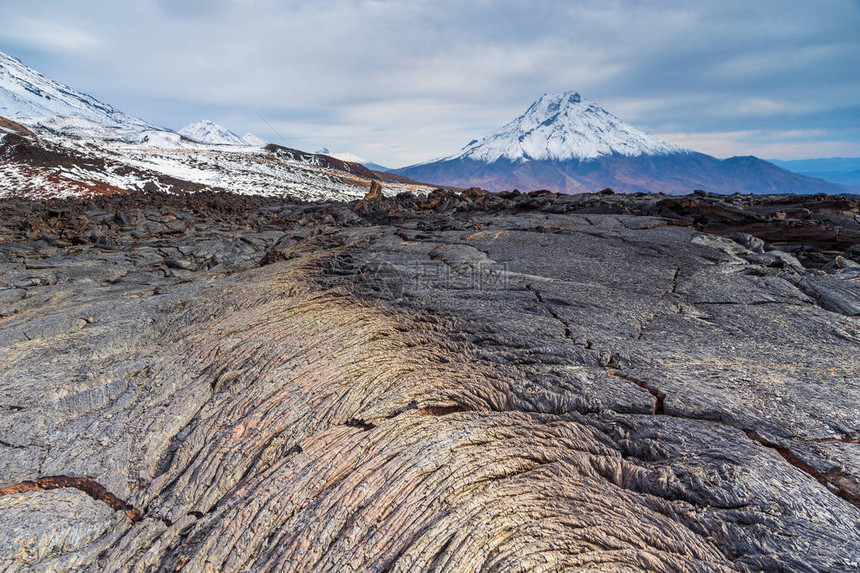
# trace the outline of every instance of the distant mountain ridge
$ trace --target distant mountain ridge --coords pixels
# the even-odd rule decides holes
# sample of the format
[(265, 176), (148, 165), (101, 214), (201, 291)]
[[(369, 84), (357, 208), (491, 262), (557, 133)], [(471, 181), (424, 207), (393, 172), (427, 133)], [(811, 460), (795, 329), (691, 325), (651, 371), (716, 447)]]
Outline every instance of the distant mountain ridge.
[(381, 165), (367, 160), (354, 154), (346, 152), (338, 152), (334, 153), (325, 147), (316, 151), (315, 153), (329, 156), (342, 161), (361, 164), (362, 165), (373, 171), (383, 172), (384, 173), (390, 171), (390, 168)]
[(209, 120), (205, 120), (189, 124), (178, 130), (178, 133), (192, 140), (202, 143), (220, 145), (261, 146), (267, 143), (250, 132), (243, 137)]
[(625, 123), (598, 105), (583, 98), (579, 93), (569, 91), (558, 94), (545, 94), (528, 108), (524, 113), (492, 135), (470, 143), (459, 152), (439, 159), (390, 171), (394, 174), (433, 184), (461, 187), (479, 186), (493, 191), (546, 189), (568, 193), (593, 192), (608, 187), (621, 192), (662, 192), (672, 194), (685, 194), (697, 189), (720, 193), (835, 193), (852, 192), (851, 188), (792, 173), (755, 157), (737, 157), (724, 160), (683, 148), (649, 135)]
[(810, 177), (819, 178), (830, 182), (860, 187), (860, 158), (851, 158), (835, 157), (829, 158), (790, 160), (768, 160), (776, 165), (787, 170)]

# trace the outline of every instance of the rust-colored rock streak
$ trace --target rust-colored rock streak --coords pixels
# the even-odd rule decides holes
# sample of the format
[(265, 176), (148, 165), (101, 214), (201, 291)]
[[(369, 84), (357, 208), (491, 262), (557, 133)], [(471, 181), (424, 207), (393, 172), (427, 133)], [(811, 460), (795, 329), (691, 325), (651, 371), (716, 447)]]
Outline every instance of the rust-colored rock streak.
[(49, 476), (26, 482), (0, 488), (0, 497), (31, 491), (47, 491), (62, 488), (75, 488), (85, 493), (97, 501), (102, 501), (115, 511), (122, 511), (134, 524), (142, 519), (140, 512), (108, 491), (100, 484), (89, 478), (58, 476)]

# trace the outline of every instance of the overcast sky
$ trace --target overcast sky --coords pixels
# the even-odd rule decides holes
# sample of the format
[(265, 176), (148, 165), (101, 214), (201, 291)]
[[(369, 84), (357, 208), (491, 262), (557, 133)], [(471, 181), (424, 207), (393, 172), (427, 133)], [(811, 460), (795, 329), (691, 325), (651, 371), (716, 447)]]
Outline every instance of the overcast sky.
[(843, 156), (860, 157), (860, 0), (635, 0), (623, 1), (455, 0), (207, 0), (41, 1), (0, 0), (0, 49), (55, 79), (147, 120), (173, 129), (207, 118), (241, 134), (250, 131), (267, 140), (310, 151), (325, 147), (396, 167), (451, 153), (470, 141), (499, 129), (545, 92), (576, 90), (632, 125), (677, 144), (721, 157), (750, 154), (779, 159)]

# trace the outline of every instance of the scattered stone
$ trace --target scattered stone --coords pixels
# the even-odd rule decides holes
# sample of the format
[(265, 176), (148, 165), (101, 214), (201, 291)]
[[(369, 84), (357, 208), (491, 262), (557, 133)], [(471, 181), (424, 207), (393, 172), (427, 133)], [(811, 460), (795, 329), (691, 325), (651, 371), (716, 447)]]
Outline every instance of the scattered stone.
[(764, 253), (766, 245), (764, 241), (751, 235), (744, 233), (738, 233), (731, 235), (731, 239), (743, 246), (750, 251), (754, 253)]

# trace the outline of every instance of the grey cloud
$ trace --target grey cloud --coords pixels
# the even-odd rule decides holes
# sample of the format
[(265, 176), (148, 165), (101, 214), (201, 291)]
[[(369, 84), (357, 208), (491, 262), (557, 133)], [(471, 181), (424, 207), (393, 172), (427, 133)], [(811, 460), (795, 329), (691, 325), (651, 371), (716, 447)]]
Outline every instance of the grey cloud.
[[(64, 71), (64, 80), (130, 112), (173, 127), (208, 116), (236, 131), (269, 131), (255, 114), (261, 113), (281, 132), (310, 147), (348, 151), (395, 166), (454, 151), (466, 142), (506, 123), (544, 92), (576, 88), (626, 120), (650, 132), (714, 142), (707, 134), (757, 131), (776, 133), (820, 129), (820, 141), (839, 141), (844, 154), (860, 154), (858, 137), (838, 126), (860, 120), (856, 104), (860, 90), (860, 6), (857, 1), (829, 0), (814, 2), (766, 0), (693, 3), (679, 1), (566, 1), (340, 0), (277, 2), (273, 0), (139, 0), (110, 4), (86, 0), (73, 5), (53, 0), (0, 9), (0, 18), (23, 17), (48, 24), (84, 22), (104, 48), (76, 56), (45, 44), (39, 53), (37, 37), (28, 48), (32, 66)], [(0, 34), (0, 49), (15, 54), (22, 42)], [(745, 140), (737, 146), (747, 152), (756, 144)], [(728, 139), (721, 153), (733, 154)]]

